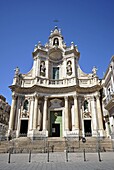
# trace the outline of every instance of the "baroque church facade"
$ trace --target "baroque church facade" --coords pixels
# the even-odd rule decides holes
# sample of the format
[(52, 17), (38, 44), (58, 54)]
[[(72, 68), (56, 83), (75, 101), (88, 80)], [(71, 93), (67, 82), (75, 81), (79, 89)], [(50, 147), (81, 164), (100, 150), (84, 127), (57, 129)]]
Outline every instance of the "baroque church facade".
[(9, 87), (12, 91), (12, 102), (10, 115), (8, 135), (13, 135), (17, 138), (24, 135), (25, 136), (33, 138), (38, 137), (73, 137), (86, 136), (97, 137), (98, 133), (102, 137), (106, 137), (106, 130), (104, 124), (103, 112), (101, 94), (102, 84), (97, 75), (97, 70), (94, 66), (90, 74), (87, 74), (82, 71), (79, 65), (80, 51), (79, 53), (78, 48), (72, 41), (70, 46), (68, 48), (66, 45), (60, 29), (56, 26), (51, 32), (47, 43), (43, 46), (40, 42), (36, 45), (32, 54), (33, 56), (33, 66), (31, 70), (26, 74), (21, 74), (18, 66), (15, 70), (15, 73), (12, 85)]

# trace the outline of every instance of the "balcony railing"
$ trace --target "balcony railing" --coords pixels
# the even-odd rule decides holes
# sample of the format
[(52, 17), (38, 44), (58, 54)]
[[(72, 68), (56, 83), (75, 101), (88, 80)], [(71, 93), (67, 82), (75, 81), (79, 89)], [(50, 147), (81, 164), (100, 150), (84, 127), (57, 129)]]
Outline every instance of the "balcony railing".
[[(29, 87), (36, 84), (37, 85), (43, 86), (54, 87), (62, 87), (73, 86), (77, 84), (77, 80), (76, 80), (77, 78), (76, 77), (61, 79), (49, 79), (38, 77), (34, 79), (26, 79), (22, 80), (22, 87)], [(95, 85), (98, 84), (98, 80), (90, 79), (80, 79), (78, 80), (79, 86), (84, 87), (90, 87)]]
[(95, 85), (99, 84), (98, 79), (96, 78), (92, 79), (79, 79), (79, 86), (84, 87), (91, 87)]
[(113, 101), (114, 97), (114, 93), (111, 93), (105, 97), (104, 100), (104, 104), (106, 108), (108, 105), (113, 106), (114, 104), (114, 99)]
[(29, 87), (35, 84), (38, 85), (52, 87), (58, 86), (58, 87), (62, 86), (60, 87), (69, 86), (76, 85), (76, 77), (71, 78), (67, 79), (49, 79), (37, 77), (37, 78), (33, 80), (34, 79), (24, 79), (22, 82), (22, 87)]

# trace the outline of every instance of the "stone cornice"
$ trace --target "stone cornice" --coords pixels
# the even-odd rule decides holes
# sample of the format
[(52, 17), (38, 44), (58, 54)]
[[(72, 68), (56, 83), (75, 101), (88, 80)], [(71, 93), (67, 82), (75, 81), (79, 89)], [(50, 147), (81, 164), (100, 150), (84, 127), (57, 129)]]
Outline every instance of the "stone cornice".
[(31, 94), (35, 92), (47, 94), (56, 94), (54, 95), (59, 94), (61, 94), (73, 92), (79, 92), (77, 93), (81, 94), (85, 93), (83, 94), (93, 93), (100, 90), (103, 87), (99, 85), (96, 85), (92, 87), (87, 87), (85, 88), (77, 86), (65, 87), (60, 87), (62, 88), (58, 87), (59, 88), (55, 87), (56, 88), (52, 87), (54, 88), (50, 87), (44, 87), (36, 85), (33, 86), (29, 88), (30, 87), (23, 88), (25, 87), (21, 87), (14, 85), (10, 86), (9, 86), (13, 93), (14, 92), (24, 94)]
[(59, 88), (55, 87), (55, 88), (50, 87), (52, 88), (48, 87), (43, 87), (36, 85), (33, 86), (29, 88), (26, 87), (26, 88), (21, 87), (14, 85), (10, 86), (9, 86), (13, 93), (14, 90), (16, 93), (29, 94), (33, 93), (37, 91), (39, 93), (45, 93), (49, 94), (47, 93), (52, 94), (60, 94), (69, 93), (75, 91), (75, 87), (77, 86), (65, 87), (60, 87), (62, 88), (58, 87)]
[(73, 53), (77, 56), (80, 57), (80, 52), (77, 52), (75, 48), (73, 49), (65, 50), (65, 55)]
[(92, 93), (100, 90), (102, 87), (101, 85), (94, 85), (96, 86), (88, 87), (84, 87), (76, 86), (76, 92), (81, 93)]

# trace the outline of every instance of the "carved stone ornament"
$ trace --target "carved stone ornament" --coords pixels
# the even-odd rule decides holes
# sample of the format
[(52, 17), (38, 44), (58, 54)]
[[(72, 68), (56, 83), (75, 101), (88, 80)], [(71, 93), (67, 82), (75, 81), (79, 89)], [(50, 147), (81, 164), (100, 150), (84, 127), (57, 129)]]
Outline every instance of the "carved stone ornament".
[(83, 118), (91, 118), (91, 113), (89, 112), (84, 112), (83, 114)]
[(24, 109), (22, 112), (22, 118), (28, 118), (29, 116), (27, 110)]
[(61, 102), (62, 104), (62, 101), (58, 99), (54, 99), (50, 101), (51, 103), (51, 108), (57, 108), (62, 107)]

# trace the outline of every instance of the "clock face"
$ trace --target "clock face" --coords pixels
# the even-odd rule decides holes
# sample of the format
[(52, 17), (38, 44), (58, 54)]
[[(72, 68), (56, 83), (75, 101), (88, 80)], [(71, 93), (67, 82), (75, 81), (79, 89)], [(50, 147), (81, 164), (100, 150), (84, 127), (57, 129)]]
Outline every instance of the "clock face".
[(62, 51), (59, 49), (54, 49), (50, 51), (49, 58), (54, 61), (58, 61), (62, 59)]

